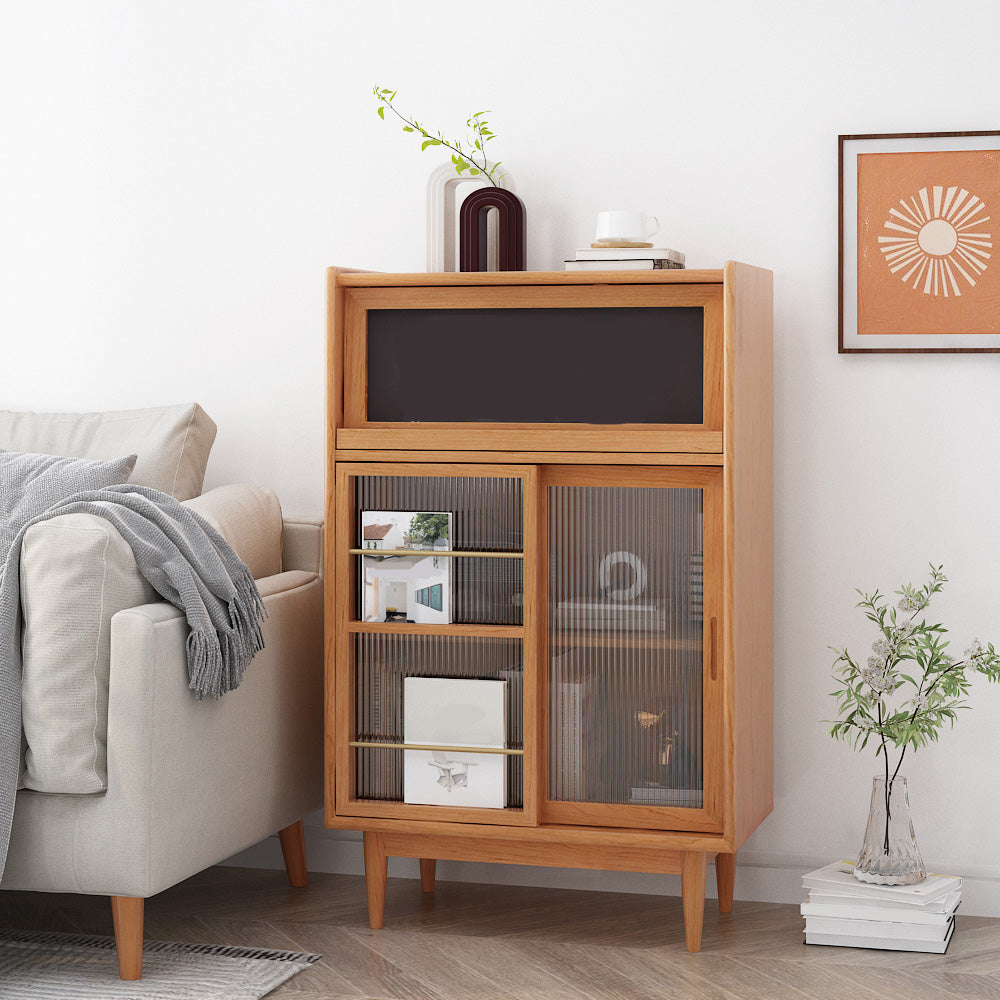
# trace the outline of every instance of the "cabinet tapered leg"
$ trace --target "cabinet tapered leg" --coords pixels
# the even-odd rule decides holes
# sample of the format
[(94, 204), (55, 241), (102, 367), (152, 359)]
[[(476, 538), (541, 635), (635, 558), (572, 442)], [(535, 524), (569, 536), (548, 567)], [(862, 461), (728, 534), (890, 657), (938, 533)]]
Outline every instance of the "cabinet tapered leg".
[(736, 853), (721, 853), (716, 856), (715, 862), (719, 910), (722, 914), (732, 912), (733, 904), (736, 864)]
[(290, 885), (294, 887), (306, 887), (308, 883), (306, 860), (304, 830), (303, 822), (300, 820), (279, 831), (279, 839), (286, 871)]
[(686, 945), (689, 952), (700, 952), (704, 914), (706, 872), (708, 856), (702, 852), (684, 852), (682, 862), (682, 905), (684, 918)]
[(369, 925), (373, 929), (379, 929), (383, 926), (387, 876), (387, 858), (382, 835), (374, 832), (363, 832), (364, 859)]
[(420, 875), (422, 891), (426, 893), (430, 893), (434, 891), (435, 886), (436, 860), (421, 858), (419, 861)]
[(110, 896), (120, 979), (128, 981), (139, 980), (142, 975), (144, 907), (144, 899), (140, 897)]

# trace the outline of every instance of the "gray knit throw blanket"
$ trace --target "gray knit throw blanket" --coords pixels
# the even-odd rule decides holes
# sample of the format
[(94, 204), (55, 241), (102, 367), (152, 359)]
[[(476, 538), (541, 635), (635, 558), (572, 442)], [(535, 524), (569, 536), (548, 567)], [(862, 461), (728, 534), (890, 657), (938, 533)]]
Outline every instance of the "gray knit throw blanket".
[(166, 494), (141, 486), (126, 484), (74, 494), (21, 525), (5, 525), (7, 538), (16, 530), (8, 551), (0, 553), (0, 783), (0, 877), (5, 864), (20, 766), (21, 736), (20, 705), (21, 658), (19, 561), (24, 532), (33, 524), (63, 514), (84, 512), (107, 519), (131, 546), (140, 572), (161, 596), (184, 612), (190, 627), (187, 648), (189, 685), (197, 698), (218, 697), (238, 686), (252, 657), (264, 647), (260, 623), (267, 615), (252, 575), (223, 537), (202, 517)]

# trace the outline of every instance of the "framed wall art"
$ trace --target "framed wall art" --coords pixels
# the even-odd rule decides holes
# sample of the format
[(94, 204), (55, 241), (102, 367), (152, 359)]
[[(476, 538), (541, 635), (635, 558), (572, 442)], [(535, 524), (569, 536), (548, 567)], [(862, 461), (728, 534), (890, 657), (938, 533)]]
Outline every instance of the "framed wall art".
[(968, 352), (1000, 352), (1000, 261), (993, 255), (1000, 210), (1000, 131), (839, 135), (839, 353)]

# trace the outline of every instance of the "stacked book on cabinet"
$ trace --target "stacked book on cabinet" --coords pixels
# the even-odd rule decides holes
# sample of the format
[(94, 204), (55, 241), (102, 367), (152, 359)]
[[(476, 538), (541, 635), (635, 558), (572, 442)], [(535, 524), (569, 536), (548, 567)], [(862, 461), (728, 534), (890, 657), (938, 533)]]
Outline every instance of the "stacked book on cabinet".
[(890, 886), (862, 883), (854, 877), (852, 864), (837, 862), (804, 876), (802, 886), (810, 891), (800, 908), (805, 920), (805, 943), (810, 944), (934, 953), (945, 953), (954, 931), (955, 913), (961, 901), (962, 878), (956, 876), (932, 875), (916, 885)]
[(613, 270), (634, 269), (643, 270), (666, 269), (683, 269), (685, 265), (685, 254), (675, 250), (647, 245), (609, 245), (593, 244), (592, 246), (575, 250), (573, 258), (565, 260), (565, 270)]

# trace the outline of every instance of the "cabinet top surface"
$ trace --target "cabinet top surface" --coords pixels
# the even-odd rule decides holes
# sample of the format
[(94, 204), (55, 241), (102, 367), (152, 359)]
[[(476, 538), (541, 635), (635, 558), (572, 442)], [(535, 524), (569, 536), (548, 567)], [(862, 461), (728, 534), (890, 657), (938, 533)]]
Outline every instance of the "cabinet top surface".
[(670, 269), (611, 271), (541, 271), (394, 273), (359, 271), (334, 267), (328, 270), (335, 273), (338, 285), (352, 287), (389, 286), (448, 286), (523, 285), (661, 284), (724, 283), (726, 269)]

